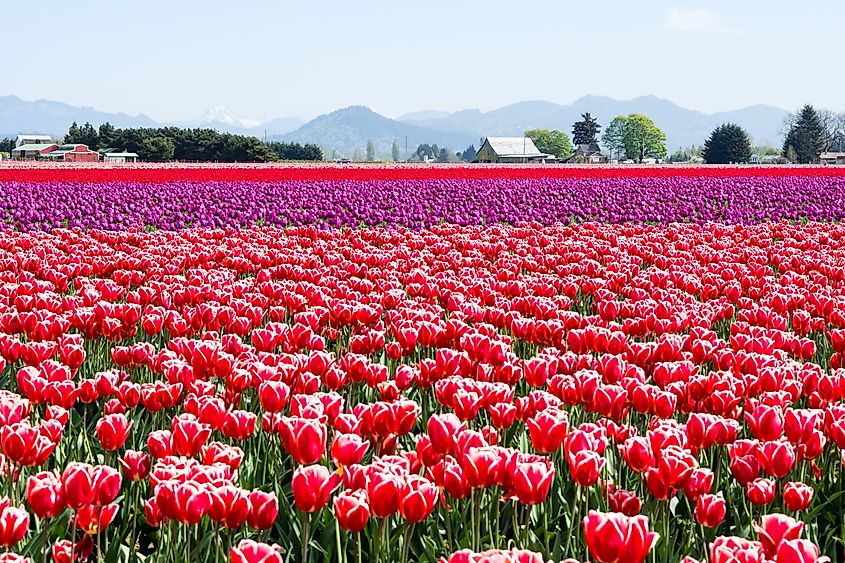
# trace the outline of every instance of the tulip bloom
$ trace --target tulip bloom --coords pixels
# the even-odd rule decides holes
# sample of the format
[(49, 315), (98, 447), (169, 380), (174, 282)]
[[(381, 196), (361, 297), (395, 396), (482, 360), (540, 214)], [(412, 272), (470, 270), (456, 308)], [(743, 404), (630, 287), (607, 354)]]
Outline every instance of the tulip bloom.
[(63, 492), (61, 479), (57, 472), (53, 471), (49, 472), (44, 471), (28, 478), (26, 491), (27, 501), (30, 508), (38, 517), (43, 519), (57, 517), (65, 508), (65, 501)]
[(543, 462), (539, 461), (535, 462), (519, 463), (515, 469), (511, 477), (514, 493), (521, 503), (529, 505), (542, 504), (547, 499), (551, 484), (554, 478), (555, 470), (550, 459)]
[(132, 450), (127, 450), (122, 457), (118, 460), (120, 465), (123, 470), (124, 476), (130, 481), (136, 482), (146, 479), (150, 472), (151, 466), (151, 460), (149, 455), (145, 453)]
[(569, 423), (565, 411), (559, 410), (555, 408), (548, 408), (538, 413), (527, 421), (526, 424), (533, 447), (540, 453), (553, 453), (559, 449), (567, 435)]
[(239, 544), (231, 549), (230, 554), (230, 563), (283, 563), (283, 559), (280, 553), (281, 548), (277, 545), (270, 545), (258, 542), (248, 539), (243, 539)]
[(747, 485), (747, 494), (751, 503), (758, 506), (768, 505), (774, 500), (775, 494), (775, 482), (764, 478), (758, 478)]
[(401, 516), (408, 522), (413, 524), (421, 522), (430, 515), (434, 508), (439, 496), (439, 489), (432, 483), (423, 477), (415, 475), (411, 475), (407, 477), (405, 484), (400, 492), (400, 500), (399, 511)]
[(132, 424), (124, 414), (109, 414), (100, 419), (97, 423), (96, 428), (96, 433), (99, 440), (103, 447), (107, 451), (114, 451), (122, 447), (126, 441), (132, 428)]
[(355, 491), (347, 490), (336, 495), (333, 504), (334, 512), (340, 526), (347, 531), (355, 533), (359, 533), (365, 528), (370, 516), (370, 509), (368, 503), (366, 492), (362, 490)]
[(174, 418), (172, 428), (172, 442), (174, 451), (179, 455), (187, 457), (192, 457), (198, 455), (209, 438), (211, 434), (211, 427), (207, 424), (199, 422), (193, 415), (182, 415)]
[(756, 454), (765, 472), (774, 477), (779, 478), (785, 477), (792, 469), (795, 464), (796, 458), (795, 446), (786, 440), (778, 440), (780, 441), (762, 443)]
[(304, 465), (311, 465), (317, 463), (322, 457), (326, 450), (327, 428), (320, 420), (295, 417), (283, 417), (279, 426), (280, 436), (284, 448), (297, 464)]
[(826, 557), (820, 557), (818, 547), (809, 540), (801, 539), (789, 539), (781, 542), (778, 546), (775, 559), (779, 563), (824, 563), (830, 560)]
[(442, 454), (451, 453), (453, 448), (455, 437), (465, 428), (465, 424), (454, 413), (446, 413), (444, 414), (435, 414), (430, 417), (427, 423), (427, 433), (430, 437), (432, 446), (437, 452)]
[(640, 563), (644, 561), (652, 547), (656, 542), (659, 536), (655, 533), (648, 530), (648, 518), (644, 516), (629, 517), (619, 513), (603, 513), (591, 510), (583, 521), (583, 525), (586, 543), (591, 556), (600, 563)]
[(789, 482), (784, 486), (783, 493), (784, 504), (787, 509), (793, 511), (801, 511), (807, 508), (812, 501), (814, 494), (814, 489), (809, 485), (799, 482)]
[(292, 484), (293, 495), (297, 507), (301, 512), (312, 513), (321, 510), (327, 503), (331, 494), (341, 483), (341, 477), (337, 472), (332, 473), (325, 467), (318, 464), (305, 467), (298, 467), (294, 473)]
[(68, 508), (75, 510), (93, 503), (95, 498), (94, 479), (94, 468), (90, 465), (77, 462), (71, 462), (65, 468), (61, 477), (63, 495)]
[(754, 523), (753, 526), (764, 549), (766, 556), (773, 559), (778, 552), (778, 548), (782, 542), (797, 539), (799, 538), (803, 529), (803, 522), (798, 521), (788, 516), (780, 514), (770, 514), (762, 517), (760, 524)]
[(335, 434), (330, 450), (332, 459), (336, 466), (341, 467), (360, 463), (369, 447), (369, 442), (363, 440), (358, 434)]
[(250, 493), (248, 497), (249, 503), (249, 510), (247, 522), (250, 527), (257, 530), (267, 530), (271, 528), (278, 515), (279, 510), (278, 499), (274, 493), (267, 493), (259, 490), (255, 490)]
[(77, 526), (85, 533), (91, 535), (95, 535), (102, 532), (107, 526), (113, 522), (119, 508), (117, 504), (112, 503), (104, 506), (95, 506), (91, 505), (81, 508), (77, 513)]
[(726, 513), (726, 503), (724, 499), (710, 494), (701, 494), (696, 501), (695, 514), (696, 520), (702, 525), (706, 527), (716, 527), (724, 520)]
[(8, 499), (0, 499), (0, 545), (7, 548), (15, 545), (22, 540), (28, 531), (30, 518), (28, 512), (22, 507), (11, 506)]
[(580, 450), (572, 456), (568, 456), (571, 476), (576, 483), (584, 487), (588, 487), (594, 485), (599, 479), (600, 473), (606, 462), (604, 457), (592, 450)]

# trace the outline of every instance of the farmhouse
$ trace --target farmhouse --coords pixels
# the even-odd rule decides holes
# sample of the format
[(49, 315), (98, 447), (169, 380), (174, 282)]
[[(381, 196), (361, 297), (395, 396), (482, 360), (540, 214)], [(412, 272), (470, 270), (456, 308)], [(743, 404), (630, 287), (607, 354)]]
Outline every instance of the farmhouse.
[(138, 162), (139, 157), (137, 153), (121, 151), (106, 151), (103, 155), (103, 162), (117, 163)]
[(820, 156), (820, 163), (824, 165), (845, 165), (845, 152), (823, 152)]
[(33, 144), (53, 144), (53, 139), (49, 135), (27, 134), (16, 135), (15, 147), (18, 148), (24, 145)]
[(31, 160), (39, 158), (43, 158), (50, 153), (58, 149), (58, 145), (54, 143), (34, 143), (32, 144), (25, 144), (18, 146), (11, 151), (11, 158), (14, 160)]
[(572, 157), (569, 158), (567, 162), (575, 162), (593, 164), (606, 164), (608, 161), (606, 156), (602, 154), (600, 149), (597, 143), (591, 143), (578, 145), (575, 152)]
[(95, 162), (99, 161), (99, 154), (95, 151), (90, 150), (88, 146), (83, 144), (66, 144), (60, 146), (56, 149), (44, 154), (41, 158), (43, 158), (54, 161), (77, 162)]
[(554, 161), (554, 156), (540, 152), (536, 147), (531, 139), (526, 137), (487, 137), (477, 152), (476, 161), (482, 163), (530, 163)]

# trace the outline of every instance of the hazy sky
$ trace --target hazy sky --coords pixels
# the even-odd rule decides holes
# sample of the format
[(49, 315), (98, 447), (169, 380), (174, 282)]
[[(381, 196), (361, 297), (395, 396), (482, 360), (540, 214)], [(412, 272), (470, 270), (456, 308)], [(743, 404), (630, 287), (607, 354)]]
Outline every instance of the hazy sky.
[(845, 0), (713, 0), (709, 1), (619, 0), (589, 1), (551, 0), (474, 1), (272, 0), (147, 0), (128, 2), (76, 0), (72, 2), (4, 3), (0, 8), (0, 35), (5, 49), (0, 62), (0, 95), (13, 94), (26, 99), (46, 98), (108, 111), (143, 112), (158, 120), (196, 119), (212, 106), (226, 106), (241, 117), (264, 119), (291, 115), (306, 118), (352, 104), (363, 104), (391, 117), (421, 109), (493, 109), (519, 100), (541, 99), (565, 104), (583, 95), (598, 94), (624, 99), (650, 93), (709, 113), (763, 102), (791, 110), (806, 102), (845, 112), (845, 74), (842, 70)]

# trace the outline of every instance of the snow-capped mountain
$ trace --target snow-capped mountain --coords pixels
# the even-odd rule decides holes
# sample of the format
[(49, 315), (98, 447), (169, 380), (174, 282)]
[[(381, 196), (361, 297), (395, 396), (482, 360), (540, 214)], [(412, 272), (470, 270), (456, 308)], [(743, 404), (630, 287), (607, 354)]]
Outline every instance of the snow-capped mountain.
[(263, 122), (260, 120), (245, 118), (236, 116), (230, 109), (225, 106), (218, 106), (208, 109), (202, 117), (197, 122), (201, 124), (217, 123), (240, 128), (245, 129), (256, 127)]

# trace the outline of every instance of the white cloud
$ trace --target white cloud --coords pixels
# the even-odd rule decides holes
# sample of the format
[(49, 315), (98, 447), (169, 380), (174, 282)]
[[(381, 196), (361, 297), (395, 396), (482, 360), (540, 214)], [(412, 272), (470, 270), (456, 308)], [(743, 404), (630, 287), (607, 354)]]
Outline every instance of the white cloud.
[(664, 18), (664, 28), (673, 31), (693, 33), (736, 33), (737, 30), (725, 22), (719, 14), (705, 9), (685, 9), (681, 7), (675, 6), (666, 9), (663, 14)]

